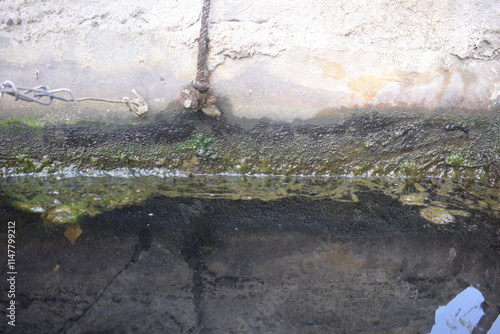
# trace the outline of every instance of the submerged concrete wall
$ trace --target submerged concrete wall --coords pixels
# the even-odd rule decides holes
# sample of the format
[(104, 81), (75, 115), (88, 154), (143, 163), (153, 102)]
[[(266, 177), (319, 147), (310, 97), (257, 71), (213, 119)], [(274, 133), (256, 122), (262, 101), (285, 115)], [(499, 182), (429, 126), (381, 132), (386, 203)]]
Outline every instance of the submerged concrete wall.
[[(209, 63), (213, 93), (224, 103), (224, 111), (240, 117), (257, 118), (263, 117), (282, 120), (305, 119), (366, 106), (380, 108), (416, 108), (426, 110), (490, 110), (500, 105), (500, 3), (496, 0), (367, 0), (327, 2), (323, 1), (279, 0), (270, 1), (212, 0), (209, 33), (210, 41)], [(145, 97), (151, 108), (151, 114), (170, 111), (180, 91), (196, 74), (197, 39), (200, 25), (201, 0), (166, 1), (71, 1), (57, 0), (53, 1), (1, 1), (0, 9), (0, 80), (11, 80), (19, 86), (47, 85), (53, 88), (69, 88), (77, 97), (90, 96), (108, 98), (129, 97), (132, 87)], [(0, 115), (9, 116), (24, 111), (55, 115), (61, 107), (64, 117), (134, 117), (120, 105), (105, 105), (93, 102), (82, 103), (83, 116), (61, 102), (47, 108), (14, 101), (9, 97), (4, 97), (0, 105)]]

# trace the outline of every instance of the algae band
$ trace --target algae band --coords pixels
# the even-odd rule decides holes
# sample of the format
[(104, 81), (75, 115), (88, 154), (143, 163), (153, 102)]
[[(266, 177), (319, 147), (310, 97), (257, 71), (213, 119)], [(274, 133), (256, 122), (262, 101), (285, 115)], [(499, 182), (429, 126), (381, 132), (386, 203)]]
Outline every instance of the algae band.
[[(392, 333), (427, 333), (433, 328), (436, 308), (447, 304), (464, 289), (474, 285), (484, 296), (484, 302), (496, 309), (500, 304), (500, 214), (498, 204), (499, 189), (471, 181), (450, 182), (439, 179), (314, 177), (170, 175), (163, 170), (119, 170), (107, 174), (74, 176), (66, 175), (10, 177), (1, 180), (1, 211), (3, 221), (16, 221), (17, 235), (16, 329), (32, 333), (114, 332), (183, 333), (322, 333)], [(3, 249), (7, 239), (1, 238), (0, 243)]]

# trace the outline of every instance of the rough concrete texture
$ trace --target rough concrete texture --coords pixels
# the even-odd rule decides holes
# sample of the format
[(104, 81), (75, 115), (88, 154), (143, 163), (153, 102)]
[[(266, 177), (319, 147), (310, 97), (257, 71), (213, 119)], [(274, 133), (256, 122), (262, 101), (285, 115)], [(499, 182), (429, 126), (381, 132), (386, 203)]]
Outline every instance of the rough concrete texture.
[(171, 119), (153, 116), (134, 124), (111, 125), (107, 122), (80, 122), (73, 124), (56, 124), (35, 119), (31, 122), (9, 121), (0, 122), (0, 177), (18, 174), (64, 174), (69, 170), (97, 170), (108, 170), (129, 168), (152, 169), (160, 168), (167, 173), (217, 174), (222, 173), (260, 175), (322, 175), (434, 177), (480, 180), (491, 186), (500, 184), (500, 114), (493, 112), (489, 115), (479, 114), (456, 115), (395, 113), (390, 116), (364, 110), (358, 113), (335, 120), (323, 118), (306, 122), (289, 123), (248, 120), (240, 124), (231, 122), (224, 117), (218, 119), (191, 113), (181, 113)]
[[(0, 202), (1, 216), (17, 222), (16, 250), (18, 267), (16, 332), (43, 333), (101, 333), (105, 332), (196, 333), (429, 333), (434, 321), (434, 313), (438, 306), (446, 304), (470, 284), (479, 288), (491, 306), (497, 307), (499, 300), (499, 236), (491, 238), (499, 219), (477, 211), (455, 225), (434, 225), (421, 218), (415, 209), (379, 193), (364, 192), (356, 203), (298, 197), (272, 201), (156, 197), (145, 202), (143, 206), (133, 206), (89, 218), (82, 222), (83, 235), (72, 246), (60, 230), (43, 229), (36, 216), (16, 211)], [(9, 334), (6, 322), (1, 321), (0, 329)], [(6, 239), (0, 239), (0, 246), (5, 249)]]
[[(210, 46), (209, 66), (212, 71), (212, 92), (226, 102), (224, 111), (242, 117), (256, 118), (265, 117), (284, 120), (305, 119), (330, 111), (348, 111), (353, 106), (416, 107), (424, 109), (455, 109), (478, 110), (495, 108), (500, 103), (500, 3), (495, 0), (406, 0), (402, 1), (378, 0), (339, 1), (335, 2), (288, 0), (274, 1), (212, 0), (209, 30)], [(165, 112), (171, 102), (175, 101), (182, 87), (195, 77), (198, 33), (202, 0), (160, 2), (151, 0), (111, 2), (107, 1), (0, 1), (0, 80), (9, 79), (22, 86), (48, 85), (52, 88), (68, 87), (79, 97), (88, 96), (118, 98), (129, 95), (132, 88), (144, 95), (153, 113)], [(86, 102), (83, 107), (85, 117), (104, 118), (111, 116), (105, 109), (116, 110), (114, 117), (130, 118), (134, 116), (122, 106)], [(2, 114), (19, 113), (19, 109), (42, 110), (46, 114), (57, 115), (56, 110), (65, 103), (50, 108), (23, 104), (5, 96), (1, 106)], [(65, 110), (61, 115), (69, 118), (75, 111)]]

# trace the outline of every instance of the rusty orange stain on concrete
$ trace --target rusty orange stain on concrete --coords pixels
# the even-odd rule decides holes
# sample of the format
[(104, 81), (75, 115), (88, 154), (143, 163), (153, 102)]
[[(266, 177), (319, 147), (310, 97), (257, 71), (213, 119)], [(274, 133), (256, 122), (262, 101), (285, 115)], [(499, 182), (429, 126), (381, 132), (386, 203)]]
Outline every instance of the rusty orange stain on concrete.
[(394, 82), (403, 86), (408, 89), (414, 87), (424, 85), (429, 83), (434, 79), (433, 75), (429, 73), (411, 72), (407, 72), (399, 70), (395, 70), (391, 71), (384, 71), (380, 76), (365, 74), (349, 81), (348, 85), (349, 89), (352, 93), (360, 93), (366, 101), (371, 101), (379, 92), (382, 88), (391, 83)]
[(323, 77), (327, 77), (339, 80), (343, 78), (347, 75), (347, 73), (343, 67), (342, 64), (335, 62), (324, 62), (323, 65)]
[(323, 71), (322, 72), (322, 76), (325, 78), (332, 78), (338, 80), (342, 79), (347, 76), (347, 72), (344, 68), (343, 65), (337, 62), (327, 60), (326, 57), (322, 56), (316, 56), (314, 59), (317, 65), (321, 67)]

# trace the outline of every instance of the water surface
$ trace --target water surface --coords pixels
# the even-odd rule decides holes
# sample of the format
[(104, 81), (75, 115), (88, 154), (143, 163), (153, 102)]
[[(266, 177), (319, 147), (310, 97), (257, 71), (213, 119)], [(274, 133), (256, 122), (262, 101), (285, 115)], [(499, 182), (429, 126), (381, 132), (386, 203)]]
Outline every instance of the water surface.
[[(500, 287), (500, 224), (497, 187), (458, 180), (454, 182), (435, 179), (418, 179), (237, 176), (190, 176), (152, 175), (128, 177), (106, 175), (60, 176), (7, 178), (2, 180), (2, 223), (17, 221), (17, 330), (34, 333), (123, 332), (176, 333), (429, 333), (433, 327), (435, 311), (470, 286), (477, 288), (491, 306), (498, 308)], [(6, 248), (6, 238), (1, 238), (2, 248)]]

